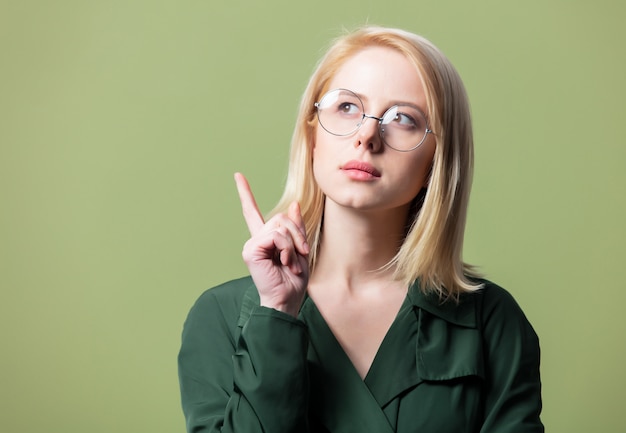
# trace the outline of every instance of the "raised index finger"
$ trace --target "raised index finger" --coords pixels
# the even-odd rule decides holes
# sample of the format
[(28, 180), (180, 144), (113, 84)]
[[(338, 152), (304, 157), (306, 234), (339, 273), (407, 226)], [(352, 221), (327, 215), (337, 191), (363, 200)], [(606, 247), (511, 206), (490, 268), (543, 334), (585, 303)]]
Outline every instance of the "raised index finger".
[(236, 184), (241, 204), (243, 215), (251, 235), (253, 235), (261, 229), (264, 224), (264, 220), (259, 210), (249, 185), (247, 179), (240, 173), (235, 173), (234, 177)]

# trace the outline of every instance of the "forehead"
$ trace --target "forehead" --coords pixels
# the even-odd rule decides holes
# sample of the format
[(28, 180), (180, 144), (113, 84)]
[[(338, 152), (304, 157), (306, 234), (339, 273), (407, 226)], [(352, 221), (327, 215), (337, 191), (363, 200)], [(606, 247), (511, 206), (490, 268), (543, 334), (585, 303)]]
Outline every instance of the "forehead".
[(403, 54), (388, 47), (368, 47), (348, 58), (339, 68), (329, 83), (329, 89), (344, 88), (351, 90), (362, 96), (364, 100), (371, 100), (375, 102), (385, 103), (403, 101), (414, 103), (424, 108), (426, 100), (421, 78), (417, 67)]

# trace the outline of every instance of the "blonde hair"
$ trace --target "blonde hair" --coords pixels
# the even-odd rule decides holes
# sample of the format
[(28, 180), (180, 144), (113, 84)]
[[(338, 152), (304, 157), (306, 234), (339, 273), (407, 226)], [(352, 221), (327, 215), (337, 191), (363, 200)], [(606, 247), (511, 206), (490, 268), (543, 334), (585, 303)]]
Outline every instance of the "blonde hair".
[(477, 276), (472, 266), (462, 262), (463, 239), (473, 166), (473, 140), (469, 105), (466, 92), (458, 73), (446, 57), (430, 42), (422, 37), (402, 30), (368, 26), (338, 38), (319, 62), (310, 79), (301, 101), (291, 145), (290, 163), (284, 193), (272, 213), (285, 212), (292, 201), (300, 203), (311, 251), (309, 259), (312, 271), (315, 266), (320, 243), (325, 196), (317, 185), (313, 173), (313, 153), (315, 130), (317, 124), (314, 104), (328, 89), (329, 82), (346, 60), (366, 47), (377, 46), (390, 48), (399, 52), (414, 64), (425, 89), (430, 127), (435, 132), (436, 148), (433, 163), (426, 190), (421, 192), (415, 200), (407, 234), (398, 252), (386, 267), (394, 269), (395, 279), (411, 284), (419, 278), (422, 291), (435, 293), (442, 299), (457, 299), (462, 292), (476, 290), (481, 286), (469, 278)]

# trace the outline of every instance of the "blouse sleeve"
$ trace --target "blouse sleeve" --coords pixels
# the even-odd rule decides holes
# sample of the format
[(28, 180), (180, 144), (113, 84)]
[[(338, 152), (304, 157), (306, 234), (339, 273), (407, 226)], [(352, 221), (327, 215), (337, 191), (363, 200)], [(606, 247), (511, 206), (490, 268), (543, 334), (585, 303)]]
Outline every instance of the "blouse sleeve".
[(482, 320), (486, 365), (486, 385), (485, 418), (480, 433), (544, 433), (544, 428), (539, 416), (542, 408), (540, 374), (539, 370), (540, 352), (538, 337), (522, 311), (511, 295), (499, 287), (486, 287), (482, 311)]
[(307, 431), (308, 377), (306, 369), (306, 354), (308, 341), (304, 324), (300, 321), (275, 310), (257, 306), (253, 308), (247, 321), (241, 330), (238, 326), (240, 303), (220, 299), (210, 290), (204, 293), (192, 308), (184, 325), (181, 348), (178, 359), (182, 404), (189, 432), (255, 433), (268, 432), (302, 433)]

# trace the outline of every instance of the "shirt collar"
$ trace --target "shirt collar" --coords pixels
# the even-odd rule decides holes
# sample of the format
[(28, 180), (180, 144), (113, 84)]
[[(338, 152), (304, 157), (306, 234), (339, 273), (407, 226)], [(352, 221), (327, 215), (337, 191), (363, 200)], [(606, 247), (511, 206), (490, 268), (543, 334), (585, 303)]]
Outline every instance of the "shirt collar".
[(456, 325), (471, 328), (477, 328), (477, 298), (473, 292), (461, 294), (458, 304), (454, 299), (446, 300), (440, 299), (437, 294), (431, 292), (425, 293), (418, 279), (409, 288), (407, 296), (414, 306), (418, 307), (446, 321)]
[[(423, 309), (440, 318), (456, 325), (471, 328), (477, 328), (477, 297), (475, 292), (461, 294), (458, 304), (455, 300), (442, 301), (436, 294), (431, 292), (425, 293), (418, 279), (409, 287), (407, 296), (410, 302), (415, 306)], [(259, 295), (252, 281), (250, 286), (244, 295), (242, 309), (238, 324), (241, 328), (247, 321), (253, 308), (259, 305)]]

